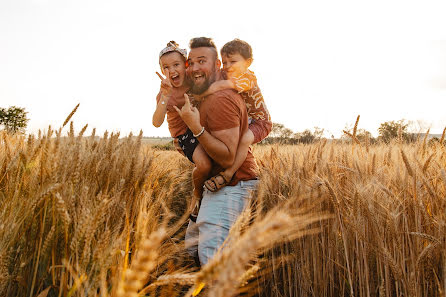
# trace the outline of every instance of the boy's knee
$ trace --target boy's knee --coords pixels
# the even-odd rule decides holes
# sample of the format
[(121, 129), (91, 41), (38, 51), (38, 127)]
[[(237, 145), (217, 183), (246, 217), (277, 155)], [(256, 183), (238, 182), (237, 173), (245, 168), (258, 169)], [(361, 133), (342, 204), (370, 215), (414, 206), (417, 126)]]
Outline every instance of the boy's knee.
[(242, 135), (242, 136), (240, 140), (240, 144), (243, 145), (247, 146), (251, 145), (254, 141), (255, 137), (253, 132), (249, 129)]

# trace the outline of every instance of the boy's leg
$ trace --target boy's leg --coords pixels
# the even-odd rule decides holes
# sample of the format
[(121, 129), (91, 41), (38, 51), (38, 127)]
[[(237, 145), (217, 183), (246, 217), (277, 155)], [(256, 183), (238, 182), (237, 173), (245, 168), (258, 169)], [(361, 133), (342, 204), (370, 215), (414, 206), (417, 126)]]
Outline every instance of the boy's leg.
[(238, 145), (234, 162), (232, 166), (226, 169), (220, 174), (206, 181), (205, 184), (206, 188), (213, 192), (216, 191), (227, 184), (232, 178), (235, 173), (241, 166), (245, 160), (247, 156), (250, 145), (252, 144), (255, 138), (253, 133), (249, 128), (242, 136)]

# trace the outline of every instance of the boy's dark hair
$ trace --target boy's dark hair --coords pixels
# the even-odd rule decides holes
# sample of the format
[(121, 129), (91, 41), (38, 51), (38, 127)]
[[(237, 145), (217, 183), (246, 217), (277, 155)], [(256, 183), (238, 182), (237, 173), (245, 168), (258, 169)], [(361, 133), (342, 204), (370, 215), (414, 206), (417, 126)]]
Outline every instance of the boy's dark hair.
[(245, 59), (252, 59), (252, 49), (250, 45), (245, 41), (244, 41), (237, 38), (227, 43), (221, 48), (220, 52), (222, 56), (224, 55), (228, 55), (239, 54)]
[(204, 37), (197, 37), (192, 39), (191, 38), (189, 45), (190, 49), (192, 49), (202, 47), (207, 47), (213, 49), (215, 52), (215, 57), (217, 60), (218, 53), (217, 48), (212, 38)]

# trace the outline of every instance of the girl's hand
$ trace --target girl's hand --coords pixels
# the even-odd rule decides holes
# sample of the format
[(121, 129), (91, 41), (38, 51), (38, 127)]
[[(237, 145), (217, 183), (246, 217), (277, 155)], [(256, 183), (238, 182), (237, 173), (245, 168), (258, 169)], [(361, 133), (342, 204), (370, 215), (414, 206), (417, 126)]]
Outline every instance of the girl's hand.
[(166, 68), (165, 72), (166, 78), (165, 78), (160, 74), (157, 71), (156, 73), (161, 80), (161, 84), (160, 89), (161, 94), (167, 97), (171, 95), (173, 88), (169, 78), (169, 72)]

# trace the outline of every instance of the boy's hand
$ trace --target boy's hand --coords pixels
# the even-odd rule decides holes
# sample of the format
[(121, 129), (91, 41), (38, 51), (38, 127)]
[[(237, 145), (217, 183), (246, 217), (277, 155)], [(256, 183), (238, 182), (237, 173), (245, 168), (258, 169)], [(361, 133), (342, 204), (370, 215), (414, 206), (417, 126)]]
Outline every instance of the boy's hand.
[(169, 74), (169, 72), (166, 68), (165, 72), (166, 78), (165, 78), (160, 74), (157, 71), (156, 73), (159, 77), (161, 80), (161, 82), (160, 91), (162, 95), (166, 96), (166, 97), (171, 95), (173, 88), (173, 87), (170, 81)]
[(187, 94), (184, 94), (185, 99), (185, 103), (181, 109), (175, 106), (173, 106), (183, 120), (189, 128), (193, 133), (193, 134), (197, 134), (201, 131), (202, 127), (200, 123), (200, 115), (198, 109), (190, 104), (190, 102), (189, 98)]

